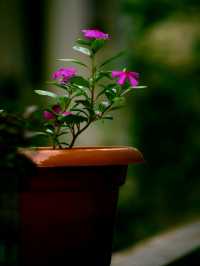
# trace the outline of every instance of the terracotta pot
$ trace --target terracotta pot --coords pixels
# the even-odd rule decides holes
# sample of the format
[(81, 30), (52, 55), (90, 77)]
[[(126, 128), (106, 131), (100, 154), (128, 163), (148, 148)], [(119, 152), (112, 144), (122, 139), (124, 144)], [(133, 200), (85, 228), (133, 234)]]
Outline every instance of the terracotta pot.
[(58, 266), (63, 265), (76, 266), (80, 265), (95, 266), (109, 266), (111, 261), (113, 228), (117, 204), (119, 187), (125, 182), (126, 173), (128, 164), (132, 164), (142, 162), (143, 158), (141, 154), (138, 150), (127, 147), (103, 147), (89, 148), (86, 147), (82, 148), (75, 148), (67, 150), (54, 150), (46, 148), (23, 150), (22, 152), (32, 160), (37, 165), (37, 173), (23, 181), (23, 188), (20, 194), (20, 208), (21, 230), (20, 234), (21, 244), (20, 248), (21, 260), (20, 265), (25, 266)]

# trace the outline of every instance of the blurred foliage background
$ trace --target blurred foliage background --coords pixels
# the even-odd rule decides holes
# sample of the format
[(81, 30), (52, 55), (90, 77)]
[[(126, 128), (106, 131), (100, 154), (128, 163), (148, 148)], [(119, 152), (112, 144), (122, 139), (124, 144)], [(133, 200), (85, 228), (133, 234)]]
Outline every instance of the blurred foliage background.
[(112, 35), (112, 39), (104, 56), (110, 55), (119, 50), (128, 49), (126, 58), (114, 65), (114, 68), (123, 68), (126, 64), (130, 69), (141, 73), (141, 83), (149, 87), (143, 91), (138, 91), (129, 97), (126, 109), (116, 114), (116, 118), (112, 124), (97, 125), (87, 131), (81, 140), (79, 144), (94, 145), (131, 145), (140, 149), (143, 153), (146, 161), (145, 165), (140, 165), (130, 168), (126, 185), (122, 188), (120, 200), (114, 250), (122, 249), (156, 233), (176, 225), (199, 217), (200, 197), (199, 165), (200, 161), (200, 56), (200, 33), (199, 29), (200, 15), (200, 5), (198, 0), (109, 0), (59, 0), (39, 1), (11, 0), (1, 0), (0, 5), (1, 22), (0, 27), (1, 40), (0, 45), (1, 62), (0, 67), (0, 109), (5, 109), (11, 112), (20, 111), (29, 105), (46, 105), (41, 102), (41, 98), (33, 94), (33, 89), (41, 88), (52, 72), (59, 65), (55, 58), (72, 57), (78, 57), (71, 49), (74, 39), (80, 36), (80, 29), (91, 27), (99, 28)]
[[(123, 192), (127, 196), (125, 189), (129, 190), (130, 199), (121, 206), (118, 225), (119, 241), (116, 240), (116, 248), (132, 243), (137, 240), (152, 235), (173, 225), (183, 223), (198, 216), (200, 212), (200, 176), (199, 172), (200, 154), (200, 75), (200, 66), (199, 62), (200, 52), (200, 33), (199, 29), (200, 7), (198, 1), (183, 1), (153, 0), (149, 1), (137, 0), (122, 0), (121, 5), (121, 12), (124, 18), (124, 29), (126, 36), (126, 42), (130, 52), (129, 63), (131, 68), (139, 70), (143, 81), (149, 85), (142, 94), (133, 97), (133, 106), (129, 106), (134, 115), (131, 125), (132, 139), (132, 144), (140, 149), (143, 153), (146, 161), (145, 165), (135, 168), (133, 174), (134, 178), (128, 180), (129, 182)], [(131, 236), (128, 242), (125, 235)]]

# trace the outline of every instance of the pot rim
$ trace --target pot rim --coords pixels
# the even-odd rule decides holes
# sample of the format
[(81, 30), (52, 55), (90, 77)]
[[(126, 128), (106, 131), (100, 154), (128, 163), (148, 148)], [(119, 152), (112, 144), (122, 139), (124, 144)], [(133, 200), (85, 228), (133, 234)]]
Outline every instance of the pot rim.
[(119, 165), (125, 165), (145, 162), (142, 153), (137, 149), (132, 147), (122, 146), (96, 146), (92, 147), (88, 146), (80, 146), (78, 147), (74, 147), (70, 149), (54, 149), (50, 147), (42, 147), (22, 148), (18, 151), (23, 154), (33, 161), (38, 167), (61, 167), (82, 166)]

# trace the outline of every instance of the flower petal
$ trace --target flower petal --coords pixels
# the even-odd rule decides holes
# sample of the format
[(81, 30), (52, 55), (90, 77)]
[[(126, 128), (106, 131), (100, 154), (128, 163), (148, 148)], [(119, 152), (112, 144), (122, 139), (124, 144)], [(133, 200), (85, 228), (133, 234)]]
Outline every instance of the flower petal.
[(63, 116), (67, 116), (72, 115), (72, 113), (68, 111), (66, 111), (62, 113)]
[(121, 74), (120, 77), (120, 79), (116, 82), (120, 85), (124, 85), (124, 84), (126, 81), (127, 77), (126, 73), (123, 74)]
[(129, 74), (128, 75), (132, 77), (137, 80), (139, 79), (139, 74), (140, 73), (131, 71), (127, 73)]
[(105, 33), (95, 29), (86, 29), (81, 31), (83, 32), (85, 38), (92, 39), (100, 39), (104, 40), (109, 39), (109, 35)]
[(119, 71), (115, 70), (113, 71), (112, 72), (112, 78), (119, 77), (125, 73), (123, 71)]
[(138, 80), (134, 78), (130, 75), (129, 74), (128, 78), (132, 87), (136, 87), (138, 84)]
[(52, 77), (53, 79), (58, 81), (61, 84), (66, 84), (71, 78), (75, 76), (77, 72), (75, 68), (71, 67), (67, 68), (63, 68), (63, 67), (59, 69), (53, 73)]

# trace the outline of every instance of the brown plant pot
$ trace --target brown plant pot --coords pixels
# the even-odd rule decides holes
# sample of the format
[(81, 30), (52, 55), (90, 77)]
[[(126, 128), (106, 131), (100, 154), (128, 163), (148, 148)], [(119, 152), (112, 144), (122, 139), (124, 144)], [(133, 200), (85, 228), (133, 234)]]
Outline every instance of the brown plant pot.
[(58, 266), (63, 265), (76, 266), (80, 265), (95, 266), (109, 266), (111, 261), (113, 228), (117, 204), (119, 187), (125, 182), (126, 173), (128, 164), (143, 162), (143, 158), (141, 154), (138, 150), (128, 147), (101, 147), (89, 148), (85, 147), (65, 150), (53, 150), (49, 148), (42, 148), (25, 150), (21, 151), (37, 165), (37, 173), (23, 181), (23, 188), (20, 194), (20, 217), (21, 221), (20, 232), (20, 265), (25, 266)]

